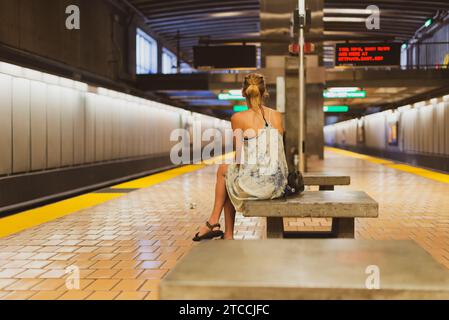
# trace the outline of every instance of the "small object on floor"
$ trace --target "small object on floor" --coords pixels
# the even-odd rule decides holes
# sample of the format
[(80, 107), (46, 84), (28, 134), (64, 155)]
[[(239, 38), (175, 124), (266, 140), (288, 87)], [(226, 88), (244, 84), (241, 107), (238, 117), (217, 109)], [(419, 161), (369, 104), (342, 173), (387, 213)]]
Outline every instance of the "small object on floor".
[(190, 203), (190, 209), (195, 209), (196, 207), (196, 203)]

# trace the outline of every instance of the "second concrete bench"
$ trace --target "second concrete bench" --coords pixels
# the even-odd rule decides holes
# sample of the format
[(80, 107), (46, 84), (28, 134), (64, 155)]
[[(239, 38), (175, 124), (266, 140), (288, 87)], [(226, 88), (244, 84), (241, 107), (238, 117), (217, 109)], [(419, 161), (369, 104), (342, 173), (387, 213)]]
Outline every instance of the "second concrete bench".
[(349, 185), (351, 180), (350, 176), (330, 174), (326, 173), (322, 173), (318, 172), (318, 173), (311, 172), (303, 174), (304, 180), (304, 184), (307, 186), (319, 186), (319, 190), (334, 190), (334, 187), (337, 186)]

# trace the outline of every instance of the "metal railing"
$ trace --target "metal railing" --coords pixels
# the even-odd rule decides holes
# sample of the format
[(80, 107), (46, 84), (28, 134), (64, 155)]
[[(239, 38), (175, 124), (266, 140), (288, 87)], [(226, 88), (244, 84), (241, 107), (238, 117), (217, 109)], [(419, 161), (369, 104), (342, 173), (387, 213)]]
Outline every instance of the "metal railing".
[(401, 69), (449, 69), (449, 42), (424, 42), (420, 43), (408, 44), (407, 47), (403, 46), (401, 53)]

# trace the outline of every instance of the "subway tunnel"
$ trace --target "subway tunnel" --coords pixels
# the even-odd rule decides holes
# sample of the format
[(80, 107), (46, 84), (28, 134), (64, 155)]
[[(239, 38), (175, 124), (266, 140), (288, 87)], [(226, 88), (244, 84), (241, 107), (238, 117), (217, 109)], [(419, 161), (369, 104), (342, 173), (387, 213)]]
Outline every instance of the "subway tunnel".
[[(183, 1), (125, 0), (0, 0), (0, 300), (205, 300), (232, 300), (449, 299), (449, 5), (448, 1), (258, 0)], [(368, 277), (379, 272), (379, 281)], [(180, 315), (178, 306), (169, 312)]]

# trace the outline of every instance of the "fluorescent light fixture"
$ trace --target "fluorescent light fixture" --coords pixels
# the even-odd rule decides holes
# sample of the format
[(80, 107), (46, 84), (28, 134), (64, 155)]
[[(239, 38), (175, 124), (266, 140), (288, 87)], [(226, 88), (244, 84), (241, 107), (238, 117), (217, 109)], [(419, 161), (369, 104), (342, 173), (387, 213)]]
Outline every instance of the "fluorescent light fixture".
[(218, 18), (234, 17), (243, 15), (244, 13), (245, 12), (237, 11), (232, 11), (230, 12), (222, 12), (214, 13), (210, 14), (211, 17)]
[(366, 18), (350, 17), (323, 17), (323, 21), (326, 22), (353, 22), (357, 23), (366, 22)]
[(363, 9), (350, 9), (346, 8), (342, 9), (338, 8), (327, 8), (323, 9), (324, 14), (352, 14), (357, 15), (355, 14), (366, 15), (364, 14), (368, 15), (373, 13), (373, 10)]
[(237, 89), (235, 90), (228, 90), (229, 94), (233, 95), (234, 96), (240, 96), (242, 95), (242, 91), (241, 89)]
[(243, 96), (239, 95), (232, 95), (228, 93), (222, 93), (218, 95), (218, 99), (221, 100), (234, 100), (241, 101), (246, 100)]
[(347, 92), (338, 92), (324, 91), (323, 93), (323, 97), (327, 99), (341, 99), (352, 98), (350, 99), (358, 98), (363, 99), (367, 97), (366, 91), (362, 90), (361, 91)]
[(323, 107), (323, 111), (326, 113), (339, 113), (348, 112), (349, 110), (349, 106), (341, 105), (343, 106), (325, 106)]
[(327, 91), (332, 92), (352, 92), (361, 91), (361, 88), (357, 87), (330, 87), (332, 88), (328, 88)]
[(239, 112), (248, 110), (248, 107), (245, 105), (236, 105), (233, 107), (233, 111), (235, 112)]

